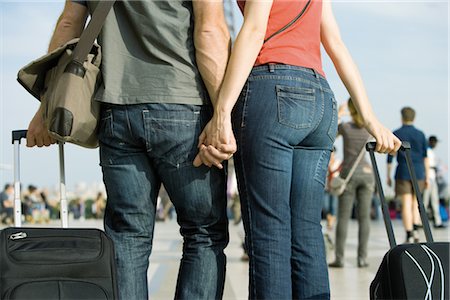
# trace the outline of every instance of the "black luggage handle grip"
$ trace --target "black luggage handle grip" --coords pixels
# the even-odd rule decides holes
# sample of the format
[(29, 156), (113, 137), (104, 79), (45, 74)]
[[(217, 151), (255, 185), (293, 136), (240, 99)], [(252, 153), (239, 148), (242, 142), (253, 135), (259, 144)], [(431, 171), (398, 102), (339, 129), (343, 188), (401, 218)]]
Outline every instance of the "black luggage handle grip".
[[(366, 145), (366, 150), (369, 151), (375, 151), (376, 146), (376, 142), (368, 142)], [(401, 151), (410, 150), (411, 148), (410, 143), (405, 141), (403, 141), (401, 146), (400, 149)]]
[(15, 141), (18, 141), (20, 145), (20, 143), (22, 138), (26, 138), (27, 134), (27, 130), (16, 130), (12, 131), (12, 143), (13, 145)]

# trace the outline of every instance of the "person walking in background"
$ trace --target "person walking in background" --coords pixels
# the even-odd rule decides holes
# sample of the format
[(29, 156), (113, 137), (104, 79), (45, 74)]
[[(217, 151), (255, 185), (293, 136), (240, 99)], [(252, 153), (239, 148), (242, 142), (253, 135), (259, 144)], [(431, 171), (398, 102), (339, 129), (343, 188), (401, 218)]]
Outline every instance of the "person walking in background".
[[(406, 234), (406, 243), (419, 242), (419, 237), (418, 230), (421, 225), (420, 217), (418, 207), (417, 198), (414, 192), (410, 176), (408, 170), (404, 153), (399, 153), (397, 156), (397, 166), (395, 174), (395, 192), (397, 197), (400, 197), (402, 208), (402, 219)], [(427, 141), (424, 133), (414, 126), (415, 114), (415, 110), (410, 107), (405, 107), (401, 109), (402, 126), (393, 133), (402, 141), (410, 142), (411, 148), (411, 156), (414, 168), (418, 181), (420, 192), (423, 192), (424, 188), (428, 186), (429, 172), (429, 166), (427, 156)], [(392, 177), (391, 179), (393, 155), (389, 155), (387, 161), (387, 182), (388, 186), (392, 186)]]
[[(328, 273), (322, 231), (320, 222), (327, 168), (337, 130), (337, 105), (323, 72), (320, 54), (321, 42), (331, 59), (363, 118), (365, 127), (377, 140), (377, 150), (385, 153), (396, 151), (400, 146), (400, 141), (376, 119), (372, 109), (356, 66), (340, 37), (339, 30), (333, 15), (330, 1), (310, 0), (280, 1), (248, 1), (238, 1), (244, 16), (244, 22), (236, 40), (219, 94), (213, 117), (204, 130), (199, 140), (199, 154), (194, 162), (199, 165), (203, 162), (220, 167), (221, 159), (213, 155), (237, 141), (238, 150), (234, 156), (249, 258), (249, 299), (326, 299), (330, 298)], [(280, 29), (290, 23), (288, 30)]]
[(11, 184), (7, 183), (7, 185), (6, 183), (2, 192), (0, 192), (0, 223), (11, 224), (13, 223), (14, 219), (14, 186)]
[(367, 267), (368, 243), (370, 232), (370, 217), (372, 198), (375, 187), (375, 180), (371, 165), (364, 157), (358, 162), (357, 161), (358, 156), (370, 137), (369, 133), (364, 127), (364, 122), (354, 105), (352, 99), (348, 99), (347, 105), (343, 105), (339, 108), (340, 116), (348, 106), (352, 121), (344, 123), (340, 123), (338, 127), (338, 133), (343, 136), (344, 150), (344, 158), (341, 173), (342, 178), (349, 176), (349, 172), (352, 168), (354, 163), (357, 163), (355, 170), (350, 179), (342, 195), (339, 196), (335, 244), (335, 261), (329, 264), (330, 267), (342, 268), (344, 265), (345, 241), (346, 243), (348, 225), (354, 204), (356, 203), (356, 214), (358, 222), (358, 233), (357, 266), (360, 268)]
[(443, 223), (441, 218), (440, 211), (439, 194), (438, 189), (436, 172), (437, 168), (437, 160), (435, 155), (434, 150), (438, 142), (437, 136), (430, 136), (428, 140), (428, 145), (427, 154), (429, 165), (429, 183), (428, 187), (424, 191), (423, 196), (424, 206), (427, 211), (430, 204), (431, 206), (434, 223), (434, 228), (443, 228), (447, 227)]
[[(224, 249), (228, 243), (228, 225), (226, 213), (226, 169), (204, 167), (195, 168), (192, 164), (197, 151), (197, 140), (202, 129), (212, 115), (212, 108), (228, 61), (230, 39), (223, 11), (223, 1), (117, 1), (107, 17), (98, 41), (102, 48), (102, 61), (101, 70), (103, 81), (96, 94), (96, 100), (101, 102), (101, 120), (99, 125), (100, 159), (107, 196), (105, 216), (105, 230), (115, 244), (119, 299), (148, 299), (148, 287), (147, 272), (152, 245), (158, 190), (163, 183), (175, 207), (184, 242), (175, 295), (175, 299), (220, 299), (223, 293), (226, 261)], [(95, 9), (98, 1), (67, 1), (64, 10), (59, 19), (49, 47), (50, 51), (80, 35), (89, 13)], [(41, 107), (30, 124), (27, 139), (27, 146), (49, 145), (53, 142), (43, 124)], [(234, 153), (235, 146), (228, 150)]]

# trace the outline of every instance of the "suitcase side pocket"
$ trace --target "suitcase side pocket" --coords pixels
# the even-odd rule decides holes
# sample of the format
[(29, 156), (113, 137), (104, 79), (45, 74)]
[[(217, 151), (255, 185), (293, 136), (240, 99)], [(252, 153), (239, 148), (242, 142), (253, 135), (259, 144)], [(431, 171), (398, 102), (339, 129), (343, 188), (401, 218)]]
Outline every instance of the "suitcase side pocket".
[(80, 299), (108, 299), (107, 294), (101, 286), (88, 282), (72, 280), (56, 280), (36, 281), (23, 283), (12, 288), (6, 295), (6, 299)]
[(103, 255), (103, 243), (100, 237), (96, 235), (90, 234), (86, 231), (74, 232), (70, 235), (66, 234), (65, 230), (59, 229), (43, 231), (38, 229), (20, 229), (12, 233), (7, 240), (7, 254), (11, 260), (18, 264), (53, 265), (63, 264), (68, 262), (75, 263), (94, 261)]

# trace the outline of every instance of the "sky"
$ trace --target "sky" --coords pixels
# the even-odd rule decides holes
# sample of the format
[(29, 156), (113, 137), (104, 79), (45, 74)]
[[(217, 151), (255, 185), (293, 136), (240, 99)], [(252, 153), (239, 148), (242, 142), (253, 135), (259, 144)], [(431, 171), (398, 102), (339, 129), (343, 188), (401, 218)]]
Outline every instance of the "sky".
[[(439, 142), (436, 153), (444, 165), (448, 165), (449, 155), (449, 6), (448, 0), (428, 1), (386, 1), (382, 0), (360, 1), (344, 1), (334, 0), (333, 9), (344, 40), (358, 66), (376, 114), (380, 121), (389, 128), (394, 129), (400, 127), (400, 109), (405, 106), (412, 106), (417, 111), (416, 124), (427, 136), (437, 135)], [(18, 1), (0, 0), (0, 185), (13, 180), (12, 164), (13, 160), (13, 148), (11, 144), (11, 130), (27, 128), (28, 124), (38, 107), (38, 102), (19, 85), (16, 80), (17, 71), (32, 60), (45, 54), (55, 24), (64, 4), (63, 0), (45, 1)], [(28, 149), (22, 145), (21, 152), (21, 176), (24, 184), (32, 183), (39, 186), (54, 186), (58, 181), (58, 160), (57, 147)], [(85, 149), (69, 144), (66, 147), (66, 181), (69, 188), (82, 183), (91, 184), (103, 181), (98, 161), (98, 150)], [(348, 94), (335, 71), (331, 62), (324, 52), (323, 59), (325, 72), (338, 102), (342, 103), (347, 100)], [(239, 29), (242, 19), (234, 6), (235, 27)], [(383, 176), (385, 167), (385, 157), (377, 155)], [(340, 138), (337, 142), (338, 151), (342, 149)]]

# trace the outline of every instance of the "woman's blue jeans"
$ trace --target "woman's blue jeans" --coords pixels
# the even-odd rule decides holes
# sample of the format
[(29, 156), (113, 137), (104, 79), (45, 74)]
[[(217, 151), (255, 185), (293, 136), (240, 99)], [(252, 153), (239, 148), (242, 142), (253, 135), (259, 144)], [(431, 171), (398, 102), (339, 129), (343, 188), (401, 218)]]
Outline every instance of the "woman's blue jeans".
[(138, 105), (103, 105), (99, 132), (100, 146), (100, 160), (108, 196), (105, 217), (105, 230), (114, 242), (116, 255), (119, 291), (119, 298), (125, 300), (148, 299), (147, 272), (152, 245), (157, 196), (162, 182), (177, 212), (177, 219), (184, 242), (175, 295), (175, 299), (221, 299), (224, 287), (226, 258), (223, 251), (228, 242), (228, 224), (226, 216), (226, 171), (204, 166), (196, 168), (192, 165), (197, 149), (198, 137), (206, 123), (211, 119), (212, 107), (202, 106), (167, 104), (140, 104)]
[(313, 70), (294, 66), (270, 64), (254, 67), (233, 111), (233, 126), (238, 145), (235, 160), (248, 253), (250, 258), (250, 272), (249, 295), (250, 299), (326, 299), (330, 297), (328, 276), (322, 232), (320, 223), (326, 173), (333, 144), (337, 130), (337, 107), (333, 94), (325, 78)]

